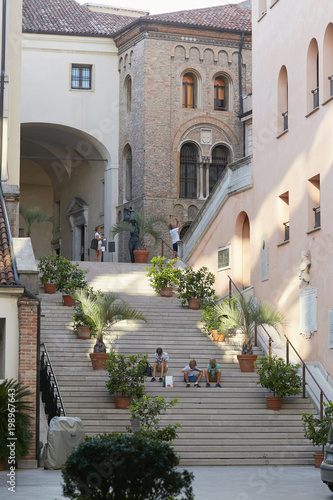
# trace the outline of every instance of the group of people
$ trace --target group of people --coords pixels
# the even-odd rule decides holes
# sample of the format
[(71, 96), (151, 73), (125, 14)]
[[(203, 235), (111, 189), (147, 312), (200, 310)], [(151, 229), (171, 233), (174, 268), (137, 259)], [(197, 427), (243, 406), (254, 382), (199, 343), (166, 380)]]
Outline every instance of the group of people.
[[(190, 387), (194, 381), (194, 387), (201, 387), (199, 383), (205, 373), (206, 383), (206, 387), (210, 387), (211, 383), (215, 383), (220, 389), (221, 370), (220, 366), (216, 361), (216, 359), (210, 359), (209, 363), (204, 371), (199, 369), (195, 359), (192, 359), (185, 367), (182, 371), (186, 387)], [(153, 367), (153, 375), (151, 380), (152, 382), (156, 381), (156, 374), (159, 373), (159, 381), (162, 382), (164, 374), (168, 371), (168, 363), (169, 357), (167, 353), (163, 352), (163, 348), (158, 347), (154, 355), (155, 359)]]

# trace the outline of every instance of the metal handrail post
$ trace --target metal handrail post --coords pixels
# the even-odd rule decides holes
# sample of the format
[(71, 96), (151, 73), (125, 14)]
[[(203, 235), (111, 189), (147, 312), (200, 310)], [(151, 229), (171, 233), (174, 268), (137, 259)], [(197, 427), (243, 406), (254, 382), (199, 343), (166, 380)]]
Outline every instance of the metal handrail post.
[(289, 341), (290, 340), (286, 339), (287, 340), (286, 345), (286, 363), (289, 364)]
[(306, 379), (306, 371), (305, 364), (304, 361), (302, 366), (303, 376), (303, 390), (302, 397), (304, 398), (306, 397), (305, 388), (306, 382), (305, 377)]
[(269, 338), (269, 356), (272, 356), (272, 340), (273, 339)]
[(254, 341), (256, 348), (258, 345), (257, 330), (257, 325), (255, 325), (254, 336), (254, 340), (255, 342)]
[(321, 389), (320, 396), (320, 420), (323, 420), (323, 392)]

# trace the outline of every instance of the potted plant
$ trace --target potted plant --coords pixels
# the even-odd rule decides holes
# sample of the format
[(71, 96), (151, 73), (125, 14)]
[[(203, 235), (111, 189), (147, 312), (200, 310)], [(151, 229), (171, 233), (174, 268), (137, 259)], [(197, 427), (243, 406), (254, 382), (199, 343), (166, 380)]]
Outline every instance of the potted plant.
[[(84, 314), (81, 302), (78, 302), (74, 308), (75, 311), (73, 315), (73, 327), (74, 331), (77, 335), (78, 339), (89, 339), (92, 333), (94, 335), (96, 330), (96, 326), (94, 321), (91, 318)], [(96, 291), (91, 287), (87, 287), (85, 290), (89, 296), (93, 297), (98, 298), (103, 296), (103, 294), (100, 290)]]
[(72, 306), (75, 304), (74, 293), (76, 289), (82, 289), (87, 287), (87, 283), (85, 279), (85, 276), (88, 271), (86, 270), (81, 270), (78, 263), (72, 263), (63, 257), (59, 256), (57, 272), (56, 287), (57, 291), (62, 292), (63, 296), (63, 301), (65, 306)]
[(299, 394), (302, 390), (302, 378), (299, 373), (300, 364), (292, 365), (284, 361), (284, 359), (276, 356), (260, 356), (255, 363), (255, 365), (259, 378), (258, 384), (267, 389), (272, 393), (272, 396), (266, 396), (267, 404), (267, 409), (279, 410), (281, 407), (283, 397)]
[(149, 252), (146, 248), (147, 239), (151, 237), (155, 242), (162, 237), (162, 233), (157, 226), (161, 224), (168, 225), (164, 217), (160, 215), (144, 215), (143, 211), (136, 212), (131, 209), (131, 215), (129, 220), (124, 220), (115, 224), (111, 230), (111, 234), (112, 238), (119, 233), (126, 231), (136, 235), (138, 242), (138, 249), (134, 250), (135, 262), (147, 263)]
[(31, 237), (32, 228), (38, 224), (44, 222), (49, 222), (54, 223), (54, 217), (50, 215), (43, 212), (40, 207), (26, 208), (20, 205), (19, 212), (26, 224), (27, 228), (27, 237)]
[(241, 294), (237, 299), (231, 300), (228, 299), (223, 301), (214, 308), (221, 322), (222, 329), (226, 331), (232, 330), (239, 331), (243, 334), (242, 354), (238, 355), (237, 358), (242, 372), (254, 372), (254, 363), (257, 359), (257, 355), (253, 354), (252, 337), (256, 327), (266, 324), (272, 327), (278, 332), (279, 325), (284, 325), (284, 319), (282, 314), (274, 310), (271, 305), (265, 302), (261, 302), (255, 298), (251, 296), (247, 302)]
[(215, 281), (215, 277), (213, 273), (208, 271), (207, 267), (203, 267), (195, 271), (193, 268), (187, 268), (182, 271), (179, 277), (178, 289), (181, 305), (185, 305), (187, 302), (190, 309), (198, 309), (213, 303), (217, 298), (213, 285)]
[(39, 259), (38, 267), (40, 275), (40, 280), (44, 287), (45, 293), (52, 294), (56, 292), (56, 284), (57, 272), (59, 256), (55, 255), (48, 254), (43, 256)]
[(151, 267), (145, 269), (148, 271), (147, 276), (153, 287), (155, 291), (165, 297), (172, 297), (173, 286), (178, 283), (181, 270), (176, 268), (177, 259), (167, 259), (164, 257), (159, 256), (151, 259)]
[[(32, 407), (23, 399), (32, 394), (22, 383), (15, 380), (9, 380), (5, 379), (0, 385), (0, 464), (4, 465), (7, 463), (15, 467), (15, 463), (28, 453), (32, 438), (32, 434), (29, 429), (31, 422), (31, 417), (28, 412), (32, 411)], [(11, 454), (11, 445), (14, 449), (14, 455)], [(9, 425), (13, 422), (13, 426)]]
[(106, 346), (103, 340), (104, 330), (107, 326), (110, 327), (117, 322), (122, 320), (139, 319), (148, 322), (141, 313), (128, 305), (127, 303), (120, 299), (115, 295), (109, 292), (99, 296), (91, 296), (85, 289), (74, 291), (74, 298), (81, 303), (84, 314), (94, 322), (96, 331), (96, 342), (93, 353), (90, 356), (94, 370), (106, 369), (107, 354), (106, 353)]
[(310, 440), (313, 446), (321, 446), (321, 452), (313, 452), (314, 459), (316, 468), (320, 468), (319, 467), (324, 458), (324, 447), (327, 442), (329, 429), (333, 419), (333, 402), (329, 401), (328, 403), (323, 402), (324, 411), (324, 415), (322, 420), (318, 418), (314, 417), (312, 413), (308, 414), (304, 412), (302, 414), (302, 420), (303, 424), (304, 436), (305, 437)]
[(112, 351), (113, 352), (107, 354), (108, 358), (106, 366), (106, 370), (108, 371), (108, 380), (106, 383), (109, 393), (115, 397), (116, 408), (121, 409), (128, 408), (131, 398), (141, 399), (145, 392), (145, 388), (144, 383), (145, 377), (143, 372), (146, 367), (148, 356), (148, 354), (129, 355), (128, 357), (120, 353)]

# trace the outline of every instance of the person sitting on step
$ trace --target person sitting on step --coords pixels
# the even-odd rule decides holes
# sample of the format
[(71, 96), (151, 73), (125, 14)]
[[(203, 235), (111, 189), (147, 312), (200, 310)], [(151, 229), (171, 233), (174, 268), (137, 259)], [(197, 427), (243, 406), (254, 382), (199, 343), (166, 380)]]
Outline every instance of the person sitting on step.
[(182, 371), (184, 375), (184, 380), (187, 384), (186, 387), (190, 387), (190, 382), (195, 382), (194, 385), (196, 387), (200, 387), (199, 382), (201, 379), (203, 375), (203, 371), (198, 368), (196, 362), (196, 360), (192, 359), (189, 363)]
[(221, 387), (220, 383), (221, 373), (220, 365), (216, 363), (216, 359), (210, 359), (209, 364), (208, 364), (206, 369), (205, 370), (206, 383), (206, 387), (210, 387), (210, 383), (212, 382), (216, 382), (216, 387)]
[(156, 353), (154, 354), (155, 358), (155, 361), (153, 367), (153, 376), (150, 382), (154, 382), (156, 379), (156, 372), (160, 373), (159, 381), (162, 382), (163, 380), (163, 375), (167, 372), (168, 368), (168, 367), (167, 363), (169, 358), (167, 353), (163, 351), (160, 347), (156, 349)]

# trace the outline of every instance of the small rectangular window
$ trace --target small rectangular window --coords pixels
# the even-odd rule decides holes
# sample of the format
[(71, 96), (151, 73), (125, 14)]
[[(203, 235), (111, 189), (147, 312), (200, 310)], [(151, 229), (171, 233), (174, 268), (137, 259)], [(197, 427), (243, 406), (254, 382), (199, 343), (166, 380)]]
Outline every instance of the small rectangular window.
[(92, 65), (72, 64), (71, 75), (71, 89), (90, 90), (92, 87)]
[(222, 270), (230, 268), (230, 244), (229, 246), (218, 249), (218, 270)]
[(286, 242), (290, 240), (289, 219), (289, 190), (279, 196), (278, 217), (279, 238), (279, 242)]

